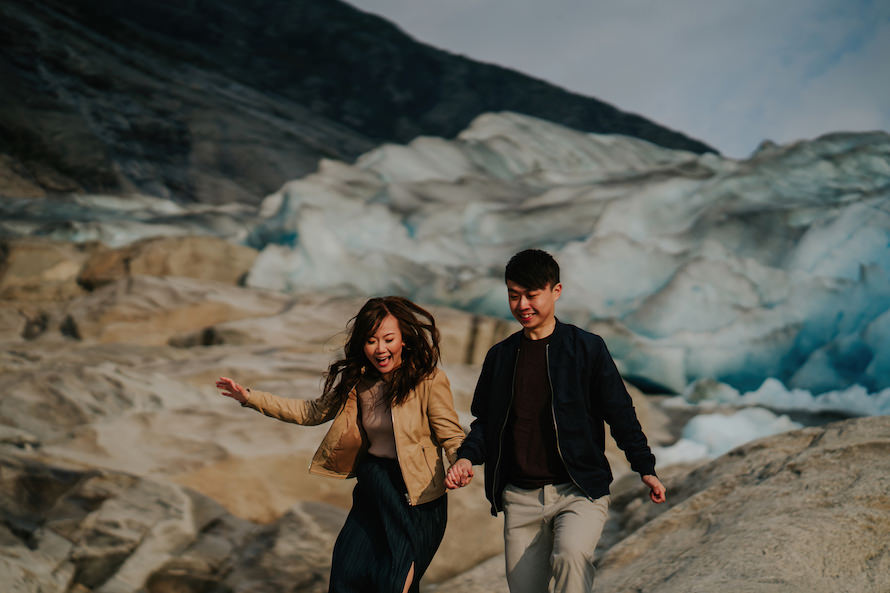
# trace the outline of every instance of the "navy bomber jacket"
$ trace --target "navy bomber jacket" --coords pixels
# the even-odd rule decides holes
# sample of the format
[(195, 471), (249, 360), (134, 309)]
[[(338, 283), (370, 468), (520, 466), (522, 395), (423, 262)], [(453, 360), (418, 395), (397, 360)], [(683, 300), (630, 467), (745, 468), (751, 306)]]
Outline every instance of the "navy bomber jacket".
[[(591, 500), (609, 494), (612, 473), (604, 452), (605, 444), (604, 420), (609, 424), (611, 433), (629, 461), (632, 469), (642, 475), (655, 475), (655, 460), (636, 416), (632, 401), (602, 338), (572, 325), (557, 321), (547, 349), (547, 364), (552, 393), (552, 413), (555, 424), (558, 450), (572, 480)], [(457, 451), (458, 458), (465, 458), (475, 465), (484, 464), (485, 490), (494, 516), (502, 509), (502, 493), (505, 486), (503, 441), (513, 397), (513, 381), (521, 335), (517, 332), (494, 346), (487, 353), (475, 391), (471, 411), (474, 416), (470, 432)]]

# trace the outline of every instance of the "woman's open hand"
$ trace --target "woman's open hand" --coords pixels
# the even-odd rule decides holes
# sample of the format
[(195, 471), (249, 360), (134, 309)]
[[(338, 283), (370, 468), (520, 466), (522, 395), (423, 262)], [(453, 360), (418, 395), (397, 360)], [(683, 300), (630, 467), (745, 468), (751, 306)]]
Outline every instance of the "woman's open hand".
[(225, 377), (221, 377), (216, 381), (216, 386), (224, 396), (230, 397), (242, 404), (247, 403), (249, 395), (248, 390), (230, 378)]

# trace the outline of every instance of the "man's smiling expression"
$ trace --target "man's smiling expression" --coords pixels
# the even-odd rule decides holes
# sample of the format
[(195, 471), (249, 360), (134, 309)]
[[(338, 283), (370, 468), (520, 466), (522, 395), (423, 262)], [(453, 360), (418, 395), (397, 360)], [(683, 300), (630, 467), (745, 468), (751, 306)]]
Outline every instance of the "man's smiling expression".
[(508, 303), (512, 314), (523, 327), (527, 336), (533, 339), (539, 339), (545, 337), (551, 333), (555, 324), (555, 304), (561, 294), (561, 283), (552, 286), (548, 284), (542, 288), (528, 289), (508, 279), (506, 283), (508, 291)]

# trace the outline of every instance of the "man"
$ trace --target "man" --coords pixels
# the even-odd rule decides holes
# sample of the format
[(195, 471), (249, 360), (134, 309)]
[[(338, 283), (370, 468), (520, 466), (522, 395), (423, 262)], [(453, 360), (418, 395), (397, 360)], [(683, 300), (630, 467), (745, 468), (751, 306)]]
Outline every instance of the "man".
[(503, 509), (507, 580), (511, 593), (545, 593), (552, 576), (555, 593), (589, 593), (594, 579), (593, 554), (607, 516), (612, 475), (604, 451), (605, 437), (604, 420), (632, 466), (649, 488), (652, 502), (665, 502), (665, 488), (655, 474), (655, 461), (620, 375), (601, 337), (555, 319), (555, 305), (562, 292), (558, 264), (547, 252), (528, 249), (515, 255), (506, 266), (505, 274), (510, 310), (523, 329), (492, 347), (486, 355), (470, 409), (475, 417), (470, 432), (457, 452), (458, 460), (450, 467), (445, 484), (451, 489), (467, 485), (473, 477), (472, 465), (485, 465), (485, 490), (494, 516)]

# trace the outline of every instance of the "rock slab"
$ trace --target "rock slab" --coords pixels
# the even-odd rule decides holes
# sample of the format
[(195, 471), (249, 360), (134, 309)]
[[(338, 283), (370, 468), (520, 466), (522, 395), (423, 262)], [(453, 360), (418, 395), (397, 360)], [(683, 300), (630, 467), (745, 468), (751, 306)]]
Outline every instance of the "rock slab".
[(638, 489), (616, 497), (615, 506), (622, 511), (622, 524), (633, 532), (606, 553), (599, 565), (598, 590), (673, 593), (732, 591), (743, 593), (835, 593), (839, 591), (885, 593), (890, 587), (890, 417), (869, 417), (790, 432), (745, 444), (712, 462), (668, 480), (670, 508), (644, 503)]
[[(668, 490), (668, 504), (651, 505), (636, 475), (629, 475), (612, 485), (612, 521), (617, 522), (618, 541), (597, 560), (598, 570), (594, 591), (649, 593), (709, 593), (727, 591), (746, 593), (886, 593), (890, 588), (890, 416), (847, 420), (816, 428), (806, 428), (748, 443), (709, 463), (690, 469), (662, 473)], [(507, 592), (501, 556), (439, 585), (434, 591), (457, 593)]]

